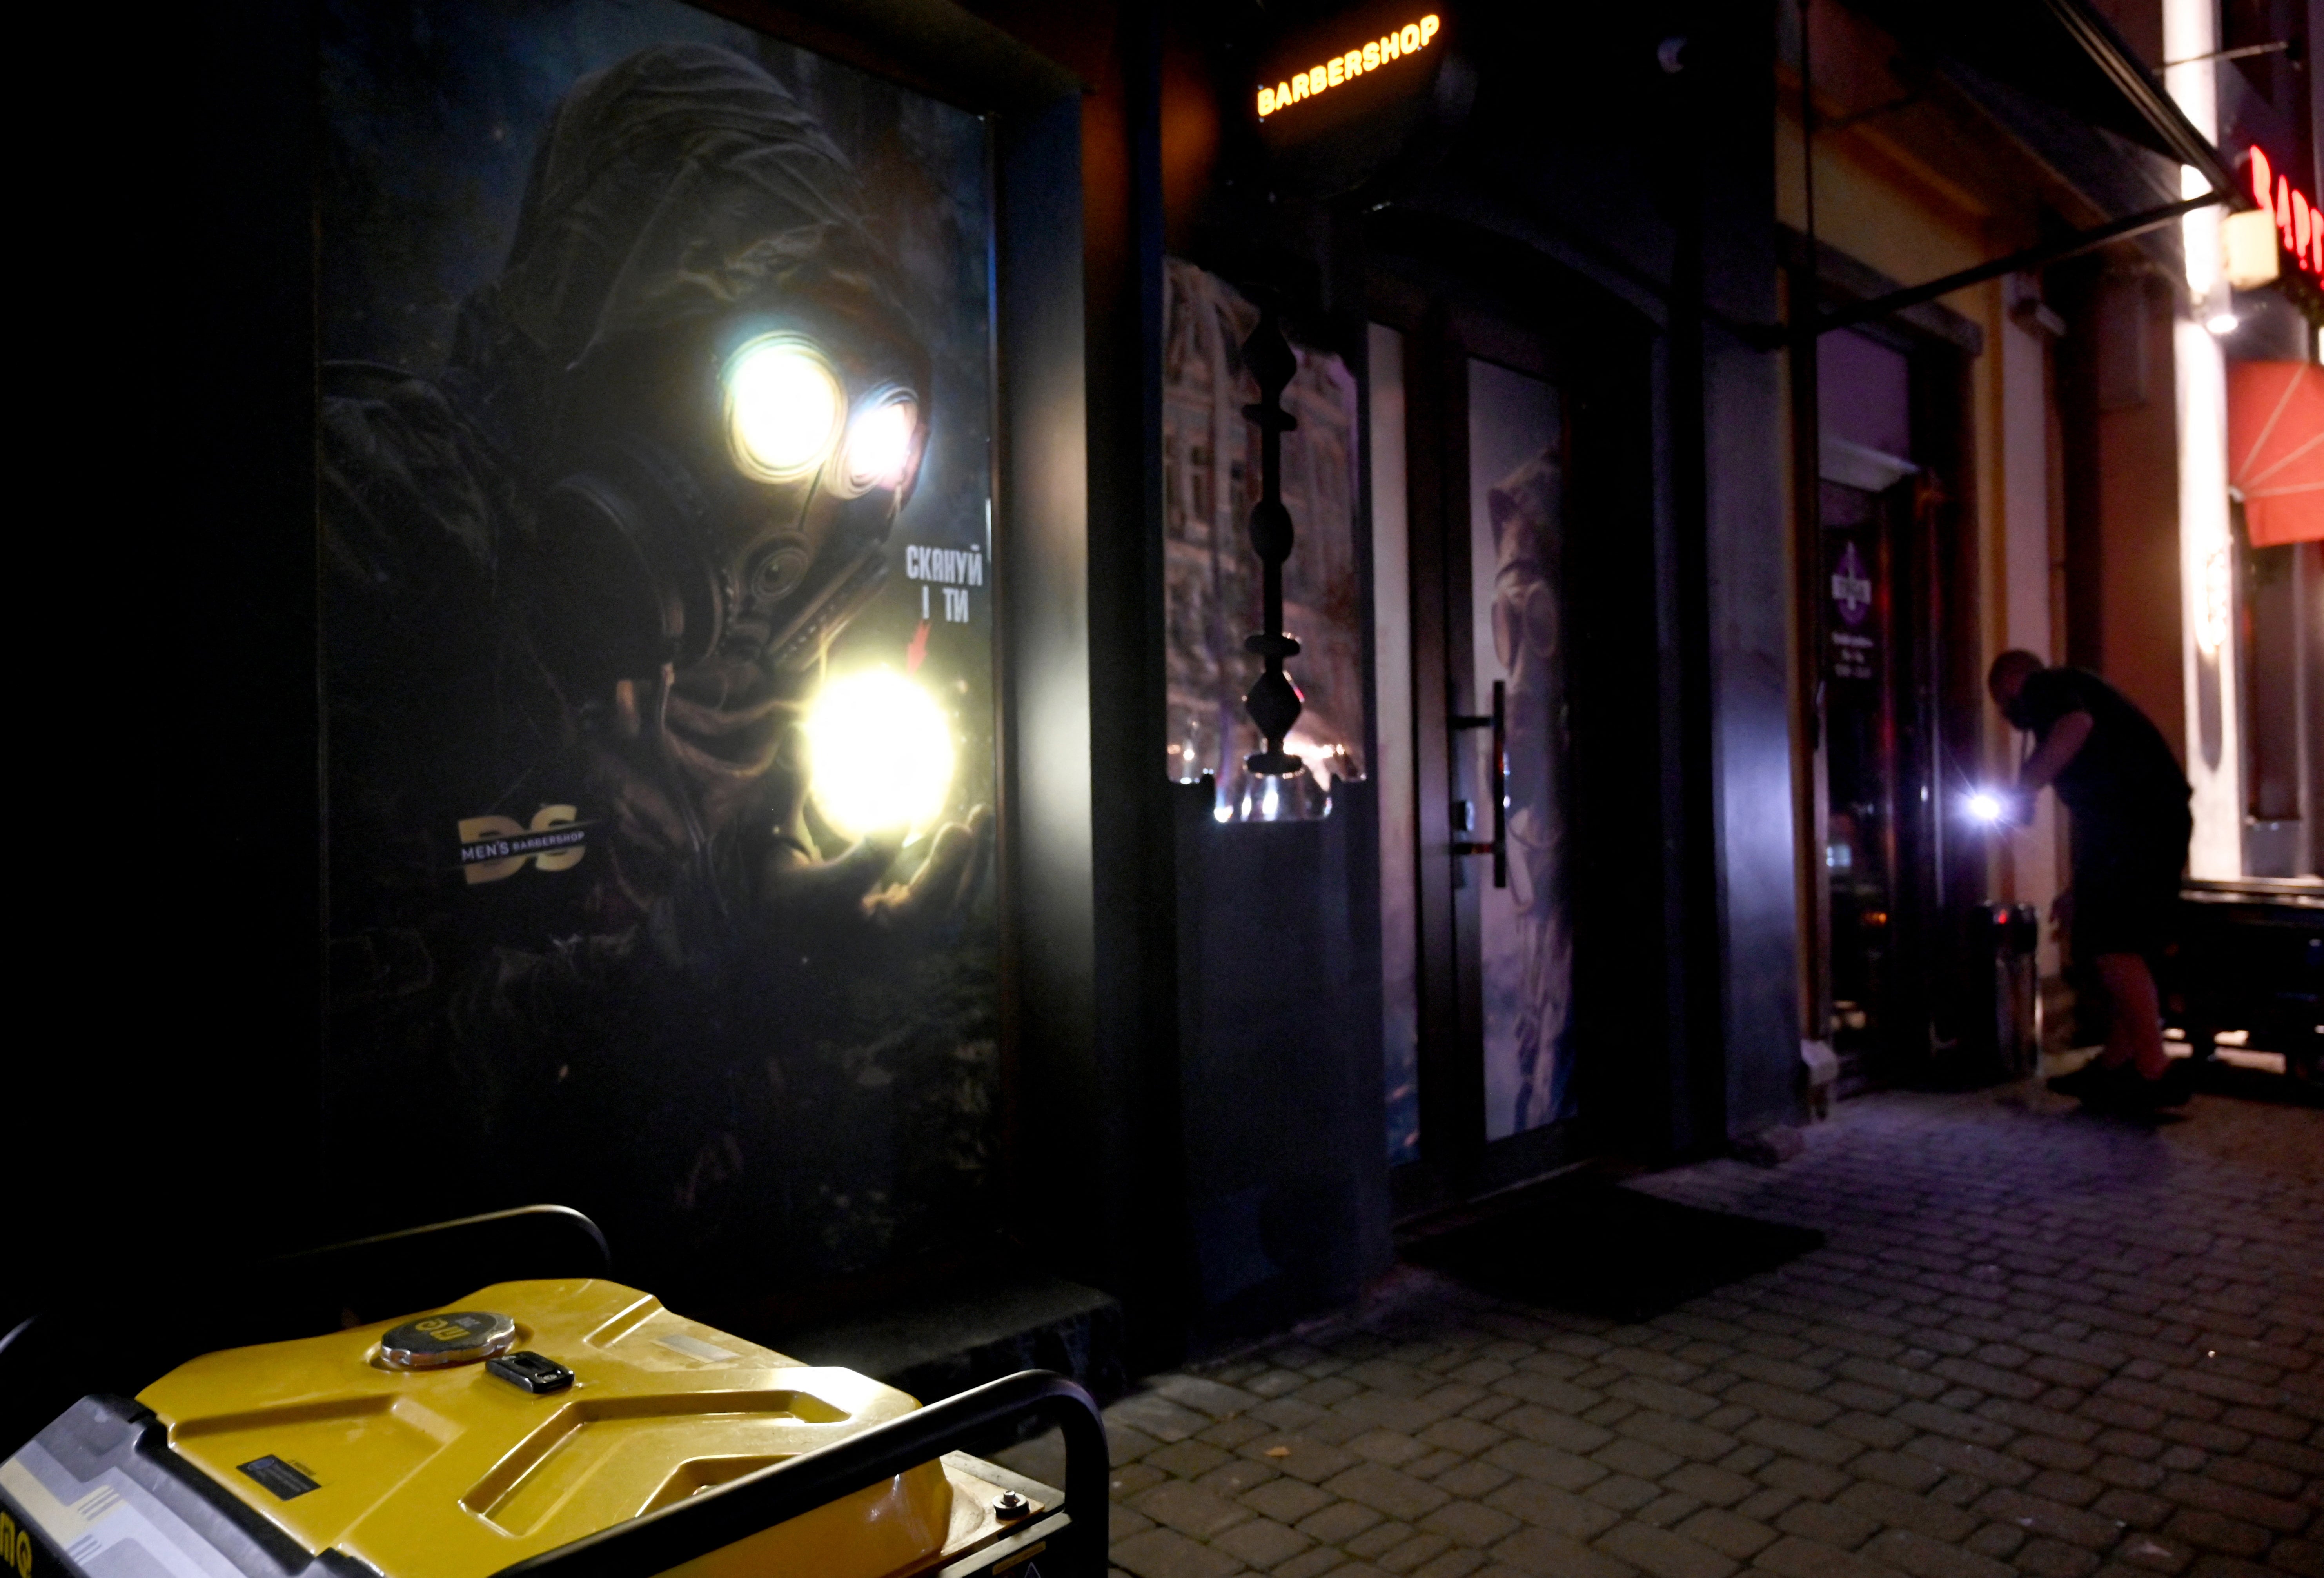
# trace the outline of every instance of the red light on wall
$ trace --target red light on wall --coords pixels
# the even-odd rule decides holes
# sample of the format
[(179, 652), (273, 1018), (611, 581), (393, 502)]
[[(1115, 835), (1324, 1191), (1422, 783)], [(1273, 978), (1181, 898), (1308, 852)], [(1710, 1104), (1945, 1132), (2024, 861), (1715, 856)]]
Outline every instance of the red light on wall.
[(2252, 194), (2259, 208), (2273, 215), (2282, 249), (2298, 268), (2312, 278), (2324, 279), (2324, 217), (2304, 192), (2292, 185), (2286, 176), (2277, 173), (2263, 150), (2255, 144), (2248, 149), (2248, 174)]

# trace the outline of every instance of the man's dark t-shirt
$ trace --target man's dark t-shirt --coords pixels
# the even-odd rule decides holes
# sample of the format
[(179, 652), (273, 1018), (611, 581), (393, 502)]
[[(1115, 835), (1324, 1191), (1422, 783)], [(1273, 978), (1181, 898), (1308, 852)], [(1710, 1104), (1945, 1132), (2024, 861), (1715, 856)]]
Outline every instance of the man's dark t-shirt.
[(2094, 723), (2090, 736), (2053, 782), (2060, 799), (2073, 812), (2079, 827), (2094, 823), (2140, 827), (2168, 826), (2186, 817), (2191, 789), (2167, 743), (2149, 718), (2109, 683), (2085, 670), (2055, 667), (2029, 675), (2010, 710), (2010, 720), (2045, 741), (2059, 720), (2077, 711), (2088, 713)]
[(2159, 955), (2168, 938), (2190, 833), (2190, 787), (2169, 747), (2151, 720), (2110, 684), (2086, 670), (2047, 669), (2029, 676), (2007, 713), (2011, 722), (2045, 740), (2059, 720), (2077, 711), (2091, 715), (2092, 733), (2052, 785), (2071, 813), (2075, 953)]

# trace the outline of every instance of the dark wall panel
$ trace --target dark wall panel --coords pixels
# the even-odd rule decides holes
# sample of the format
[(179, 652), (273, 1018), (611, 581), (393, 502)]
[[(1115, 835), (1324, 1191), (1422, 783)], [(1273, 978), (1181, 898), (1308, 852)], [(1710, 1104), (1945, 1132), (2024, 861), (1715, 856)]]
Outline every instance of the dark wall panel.
[(1377, 956), (1351, 900), (1352, 874), (1370, 871), (1370, 783), (1342, 784), (1331, 817), (1317, 821), (1216, 824), (1206, 785), (1179, 790), (1180, 1013), (1187, 1206), (1196, 1302), (1189, 1324), (1197, 1343), (1264, 1333), (1350, 1298), (1389, 1262)]

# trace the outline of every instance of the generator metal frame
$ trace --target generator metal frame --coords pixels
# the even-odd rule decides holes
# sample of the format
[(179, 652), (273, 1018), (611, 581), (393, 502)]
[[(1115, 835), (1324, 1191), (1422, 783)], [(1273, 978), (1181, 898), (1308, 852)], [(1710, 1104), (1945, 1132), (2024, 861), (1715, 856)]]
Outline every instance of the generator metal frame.
[(964, 1441), (986, 1437), (1036, 1416), (1059, 1426), (1067, 1452), (1064, 1502), (1027, 1518), (1025, 1527), (954, 1564), (963, 1571), (991, 1571), (998, 1557), (1042, 1546), (1063, 1558), (1044, 1578), (1097, 1578), (1105, 1572), (1109, 1461), (1101, 1417), (1091, 1396), (1076, 1383), (1053, 1372), (1028, 1370), (956, 1395), (809, 1453), (503, 1568), (494, 1578), (650, 1578), (943, 1455)]

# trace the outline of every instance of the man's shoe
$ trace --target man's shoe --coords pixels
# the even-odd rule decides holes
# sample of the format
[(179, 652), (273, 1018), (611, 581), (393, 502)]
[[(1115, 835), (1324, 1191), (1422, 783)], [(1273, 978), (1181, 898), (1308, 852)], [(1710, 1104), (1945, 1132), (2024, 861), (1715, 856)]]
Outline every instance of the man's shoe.
[(2047, 1079), (2045, 1087), (2053, 1093), (2074, 1098), (2087, 1104), (2106, 1105), (2117, 1100), (2125, 1080), (2126, 1066), (2107, 1066), (2094, 1057), (2074, 1072)]
[(2194, 1094), (2194, 1066), (2192, 1058), (2173, 1058), (2161, 1075), (2152, 1078), (2132, 1073), (2119, 1082), (2119, 1098), (2125, 1105), (2152, 1111), (2185, 1106)]

